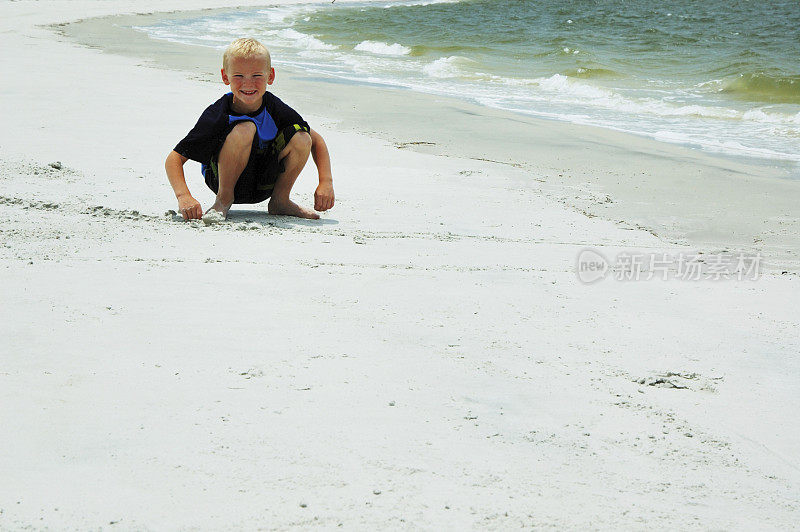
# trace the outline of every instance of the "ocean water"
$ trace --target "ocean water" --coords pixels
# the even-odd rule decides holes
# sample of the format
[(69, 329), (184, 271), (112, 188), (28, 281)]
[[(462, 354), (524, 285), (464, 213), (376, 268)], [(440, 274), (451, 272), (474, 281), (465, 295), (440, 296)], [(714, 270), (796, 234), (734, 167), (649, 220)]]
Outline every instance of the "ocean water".
[(458, 97), (484, 105), (530, 115), (604, 127), (714, 151), (754, 157), (800, 162), (800, 3), (796, 0), (753, 1), (689, 0), (658, 2), (648, 0), (437, 0), (426, 1), (305, 4), (223, 12), (136, 28), (155, 38), (222, 49), (240, 35), (256, 37), (271, 49), (274, 64), (358, 82), (378, 83)]

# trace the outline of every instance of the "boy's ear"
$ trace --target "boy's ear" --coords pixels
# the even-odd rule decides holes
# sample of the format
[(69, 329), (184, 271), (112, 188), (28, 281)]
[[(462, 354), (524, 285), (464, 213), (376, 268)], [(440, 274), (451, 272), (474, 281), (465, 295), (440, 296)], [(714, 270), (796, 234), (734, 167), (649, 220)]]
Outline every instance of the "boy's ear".
[(225, 71), (224, 67), (223, 67), (220, 72), (221, 72), (222, 81), (223, 81), (225, 85), (230, 85), (230, 81), (227, 76)]
[(270, 73), (267, 80), (267, 84), (270, 85), (274, 82), (275, 76), (275, 70), (272, 66), (270, 69)]

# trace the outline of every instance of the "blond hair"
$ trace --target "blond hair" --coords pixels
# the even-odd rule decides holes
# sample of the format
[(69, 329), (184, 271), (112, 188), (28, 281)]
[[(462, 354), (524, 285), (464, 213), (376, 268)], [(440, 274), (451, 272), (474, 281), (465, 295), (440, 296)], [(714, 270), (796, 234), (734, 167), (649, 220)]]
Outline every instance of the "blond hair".
[(267, 69), (271, 68), (271, 58), (269, 52), (265, 46), (255, 39), (249, 38), (240, 38), (233, 41), (226, 49), (223, 56), (223, 68), (227, 70), (229, 62), (232, 58), (252, 58), (261, 56), (265, 58), (267, 62)]

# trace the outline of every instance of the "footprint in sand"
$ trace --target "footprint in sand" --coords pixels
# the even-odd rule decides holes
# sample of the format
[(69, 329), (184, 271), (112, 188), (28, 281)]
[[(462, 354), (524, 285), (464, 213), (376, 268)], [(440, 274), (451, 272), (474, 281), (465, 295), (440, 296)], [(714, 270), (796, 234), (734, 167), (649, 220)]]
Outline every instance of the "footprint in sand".
[(206, 226), (213, 225), (220, 223), (225, 221), (225, 217), (219, 212), (214, 209), (209, 209), (209, 211), (202, 216), (202, 221)]

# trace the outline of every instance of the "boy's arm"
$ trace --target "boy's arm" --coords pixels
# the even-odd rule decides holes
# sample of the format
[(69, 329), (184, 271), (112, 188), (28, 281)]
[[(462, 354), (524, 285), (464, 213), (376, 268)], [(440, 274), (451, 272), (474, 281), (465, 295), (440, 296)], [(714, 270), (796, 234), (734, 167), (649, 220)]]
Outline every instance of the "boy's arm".
[(319, 176), (319, 183), (314, 195), (314, 209), (318, 211), (325, 211), (333, 207), (335, 198), (334, 193), (332, 177), (330, 156), (325, 142), (321, 135), (314, 130), (310, 128), (310, 134), (312, 141), (311, 155), (317, 168)]
[(179, 211), (185, 220), (194, 219), (200, 219), (202, 216), (202, 209), (200, 204), (191, 194), (186, 183), (183, 165), (189, 160), (175, 151), (172, 151), (167, 157), (165, 164), (165, 168), (168, 179), (175, 193), (178, 203)]

